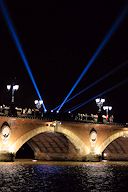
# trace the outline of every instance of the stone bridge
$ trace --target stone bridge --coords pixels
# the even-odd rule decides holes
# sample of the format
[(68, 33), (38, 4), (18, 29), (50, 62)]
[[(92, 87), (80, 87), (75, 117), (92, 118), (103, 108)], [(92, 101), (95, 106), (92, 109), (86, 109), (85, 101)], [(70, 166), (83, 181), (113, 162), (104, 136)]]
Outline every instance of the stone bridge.
[(52, 121), (36, 119), (22, 118), (1, 116), (0, 117), (0, 161), (13, 161), (17, 158), (17, 154), (21, 147), (26, 143), (27, 143), (34, 153), (35, 159), (46, 160), (62, 160), (66, 161), (70, 160), (75, 161), (100, 161), (101, 159), (118, 160), (128, 160), (128, 127), (123, 125), (115, 124), (106, 124), (88, 123), (73, 121), (72, 122), (68, 121)]

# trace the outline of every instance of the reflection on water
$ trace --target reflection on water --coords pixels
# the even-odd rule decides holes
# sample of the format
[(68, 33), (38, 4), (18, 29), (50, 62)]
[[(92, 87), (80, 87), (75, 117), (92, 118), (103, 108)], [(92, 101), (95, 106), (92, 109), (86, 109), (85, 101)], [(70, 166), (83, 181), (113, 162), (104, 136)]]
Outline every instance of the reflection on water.
[(86, 163), (60, 162), (62, 163), (57, 162), (41, 163), (36, 162), (31, 163), (16, 162), (12, 163), (0, 163), (0, 192), (40, 192), (84, 192), (82, 191), (91, 192), (116, 192), (120, 191), (123, 192), (127, 192), (128, 176), (128, 162), (108, 162), (90, 163)]

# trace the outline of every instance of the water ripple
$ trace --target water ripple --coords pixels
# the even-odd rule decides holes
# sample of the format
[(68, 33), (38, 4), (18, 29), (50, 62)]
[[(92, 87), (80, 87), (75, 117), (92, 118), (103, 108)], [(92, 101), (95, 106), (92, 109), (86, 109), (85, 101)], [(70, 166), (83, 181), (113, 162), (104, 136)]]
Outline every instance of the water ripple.
[(0, 164), (0, 192), (84, 192), (82, 191), (91, 192), (119, 192), (117, 191), (127, 192), (128, 168), (128, 163), (121, 162), (119, 163), (82, 163), (78, 164), (74, 163), (70, 164), (66, 164), (64, 163), (59, 165), (53, 163), (53, 166), (51, 163), (46, 165), (47, 164), (30, 164), (18, 163), (14, 163), (10, 163)]

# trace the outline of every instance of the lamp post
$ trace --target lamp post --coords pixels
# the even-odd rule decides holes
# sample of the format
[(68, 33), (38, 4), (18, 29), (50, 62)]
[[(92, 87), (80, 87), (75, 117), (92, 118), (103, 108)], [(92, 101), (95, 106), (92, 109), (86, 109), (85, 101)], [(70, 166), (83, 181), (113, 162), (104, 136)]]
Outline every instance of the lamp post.
[(105, 99), (100, 98), (96, 98), (98, 99), (95, 99), (96, 103), (99, 108), (99, 112), (101, 112), (102, 107), (104, 102), (105, 102)]
[(97, 105), (99, 109), (98, 112), (98, 117), (97, 122), (99, 122), (103, 123), (103, 120), (101, 111), (103, 104), (105, 101), (105, 99), (100, 98), (96, 98), (98, 99), (95, 99)]
[(19, 89), (19, 85), (7, 85), (7, 90), (10, 91), (11, 89), (11, 103), (14, 103), (14, 92), (18, 90)]
[(112, 110), (112, 106), (103, 106), (103, 109), (106, 110), (106, 118), (108, 121), (108, 111)]
[(9, 112), (10, 117), (11, 116), (17, 116), (17, 112), (15, 108), (14, 101), (14, 96), (15, 90), (16, 92), (19, 88), (19, 85), (11, 84), (13, 85), (7, 85), (7, 90), (10, 91), (11, 89), (11, 104)]
[(37, 108), (40, 109), (42, 104), (43, 104), (43, 101), (41, 100), (35, 100), (34, 102)]
[[(38, 110), (38, 116), (44, 117), (43, 116), (42, 107), (43, 101), (41, 100), (35, 100), (34, 102)], [(34, 115), (35, 117), (35, 114)]]

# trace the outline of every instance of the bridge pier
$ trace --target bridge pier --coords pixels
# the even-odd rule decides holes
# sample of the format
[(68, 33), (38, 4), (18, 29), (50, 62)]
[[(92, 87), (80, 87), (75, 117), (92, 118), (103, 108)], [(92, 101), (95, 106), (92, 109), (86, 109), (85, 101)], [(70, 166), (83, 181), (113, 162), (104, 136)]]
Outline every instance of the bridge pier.
[(83, 161), (96, 162), (100, 162), (102, 160), (102, 156), (98, 154), (91, 153), (87, 155), (83, 158)]
[(54, 160), (57, 161), (81, 161), (82, 159), (82, 157), (78, 156), (80, 155), (72, 152), (73, 153), (69, 152), (71, 153), (60, 153), (62, 154), (58, 153), (47, 153), (37, 152), (33, 155), (35, 155), (35, 159), (39, 160), (54, 161)]
[(10, 153), (6, 151), (1, 151), (0, 154), (0, 161), (3, 162), (13, 162), (15, 158), (14, 154), (12, 153)]

